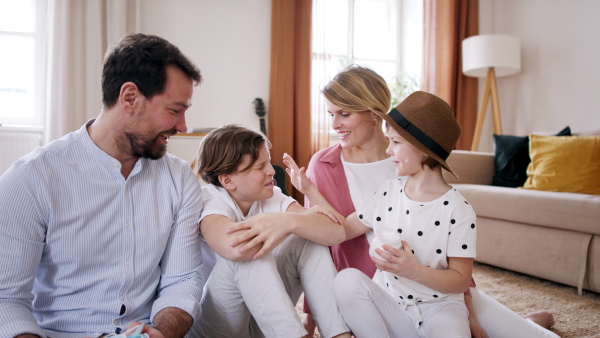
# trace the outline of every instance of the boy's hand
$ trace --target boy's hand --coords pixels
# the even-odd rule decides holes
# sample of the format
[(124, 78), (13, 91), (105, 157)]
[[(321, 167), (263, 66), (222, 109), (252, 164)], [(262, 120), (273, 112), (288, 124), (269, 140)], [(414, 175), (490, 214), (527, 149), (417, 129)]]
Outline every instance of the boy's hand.
[(306, 212), (309, 212), (322, 214), (328, 217), (335, 223), (339, 224), (343, 224), (345, 217), (335, 210), (333, 209), (322, 207), (318, 205), (315, 206), (307, 209), (306, 208)]
[(249, 249), (262, 243), (262, 247), (252, 258), (257, 259), (269, 253), (278, 245), (286, 239), (291, 233), (286, 225), (290, 224), (286, 220), (286, 213), (262, 213), (251, 217), (244, 221), (238, 223), (227, 229), (227, 233), (232, 233), (244, 229), (248, 230), (235, 238), (230, 244), (233, 247), (245, 241), (249, 241), (238, 249), (242, 253)]

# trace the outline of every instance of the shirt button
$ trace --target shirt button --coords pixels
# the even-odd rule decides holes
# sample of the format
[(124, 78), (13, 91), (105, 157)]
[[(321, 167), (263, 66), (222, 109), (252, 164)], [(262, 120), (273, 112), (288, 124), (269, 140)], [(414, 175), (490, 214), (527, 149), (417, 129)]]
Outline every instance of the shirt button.
[(128, 230), (130, 227), (130, 223), (125, 223), (125, 226)]
[(125, 261), (125, 265), (128, 266), (130, 265), (130, 262), (129, 261)]
[(119, 298), (122, 302), (124, 300), (124, 296), (120, 295), (122, 296), (119, 296)]
[(119, 322), (116, 318), (113, 322), (113, 323), (115, 326), (119, 325)]

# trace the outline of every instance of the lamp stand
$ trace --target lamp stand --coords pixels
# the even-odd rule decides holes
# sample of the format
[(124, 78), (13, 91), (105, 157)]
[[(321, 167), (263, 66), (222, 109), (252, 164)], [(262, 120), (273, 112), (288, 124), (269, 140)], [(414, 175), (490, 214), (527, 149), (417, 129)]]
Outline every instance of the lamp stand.
[(493, 132), (498, 135), (502, 134), (502, 128), (501, 123), (499, 103), (495, 73), (494, 68), (490, 67), (487, 73), (485, 85), (482, 100), (478, 114), (471, 151), (477, 151), (478, 149), (479, 143), (489, 99), (491, 93), (492, 103)]

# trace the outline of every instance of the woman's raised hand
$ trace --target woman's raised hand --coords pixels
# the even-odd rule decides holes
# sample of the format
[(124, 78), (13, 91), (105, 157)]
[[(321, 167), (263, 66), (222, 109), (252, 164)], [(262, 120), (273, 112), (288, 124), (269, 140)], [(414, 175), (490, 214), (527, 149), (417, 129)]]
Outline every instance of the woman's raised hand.
[(283, 163), (287, 166), (286, 171), (290, 178), (291, 182), (296, 189), (302, 193), (306, 195), (309, 189), (312, 185), (312, 183), (306, 176), (306, 171), (304, 167), (300, 168), (298, 166), (292, 157), (288, 154), (284, 152), (283, 159)]

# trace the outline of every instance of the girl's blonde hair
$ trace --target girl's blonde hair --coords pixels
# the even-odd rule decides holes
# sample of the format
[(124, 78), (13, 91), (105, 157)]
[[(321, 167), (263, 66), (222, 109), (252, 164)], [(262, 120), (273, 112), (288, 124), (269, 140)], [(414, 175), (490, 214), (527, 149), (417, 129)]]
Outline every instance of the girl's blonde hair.
[[(270, 150), (271, 144), (264, 134), (238, 125), (230, 124), (211, 131), (201, 141), (198, 153), (192, 164), (192, 169), (196, 175), (207, 183), (222, 186), (219, 180), (219, 175), (230, 174), (238, 171), (242, 172), (249, 169), (252, 166), (259, 156), (260, 151), (265, 144)], [(250, 164), (244, 168), (239, 168), (247, 154), (250, 156)]]
[[(388, 85), (382, 77), (371, 69), (365, 66), (355, 65), (351, 65), (337, 75), (321, 90), (327, 100), (345, 110), (351, 112), (379, 112), (385, 115), (390, 110), (392, 97)], [(375, 114), (375, 119), (379, 124), (382, 120), (378, 114)]]

